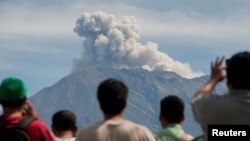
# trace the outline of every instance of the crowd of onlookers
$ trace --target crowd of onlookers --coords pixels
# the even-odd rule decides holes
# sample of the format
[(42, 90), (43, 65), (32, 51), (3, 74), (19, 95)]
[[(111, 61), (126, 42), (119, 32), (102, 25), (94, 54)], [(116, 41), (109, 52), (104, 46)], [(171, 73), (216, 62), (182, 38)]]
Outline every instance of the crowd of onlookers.
[[(195, 119), (201, 126), (203, 131), (203, 135), (199, 137), (194, 137), (183, 130), (181, 124), (185, 120), (184, 109), (184, 101), (177, 96), (173, 95), (169, 95), (163, 98), (160, 102), (160, 107), (159, 120), (163, 128), (160, 132), (153, 133), (147, 128), (124, 118), (123, 113), (127, 105), (128, 93), (128, 87), (120, 80), (111, 78), (101, 82), (97, 89), (97, 97), (104, 119), (90, 126), (84, 128), (78, 129), (76, 125), (77, 118), (74, 113), (68, 110), (60, 110), (53, 115), (52, 119), (51, 132), (45, 123), (39, 119), (39, 115), (27, 98), (27, 88), (21, 79), (14, 77), (9, 77), (1, 81), (0, 90), (0, 102), (3, 108), (3, 113), (0, 117), (0, 141), (22, 141), (26, 140), (35, 141), (190, 141), (207, 140), (208, 132), (207, 125), (214, 124), (250, 124), (250, 52), (246, 51), (235, 54), (229, 59), (225, 60), (225, 66), (223, 65), (224, 57), (216, 59), (211, 65), (211, 74), (210, 78), (194, 95), (191, 103)], [(214, 89), (218, 83), (225, 79), (229, 90), (227, 94), (220, 95), (216, 94), (212, 94)]]

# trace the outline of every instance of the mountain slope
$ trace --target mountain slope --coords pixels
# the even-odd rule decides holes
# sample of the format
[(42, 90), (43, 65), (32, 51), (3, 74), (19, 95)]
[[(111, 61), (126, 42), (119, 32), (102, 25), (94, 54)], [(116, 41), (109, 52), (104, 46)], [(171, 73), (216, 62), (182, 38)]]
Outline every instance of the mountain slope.
[[(123, 80), (129, 88), (129, 98), (128, 105), (125, 111), (125, 117), (136, 122), (144, 125), (154, 131), (158, 131), (161, 128), (158, 120), (159, 110), (159, 102), (164, 96), (172, 94), (177, 95), (183, 99), (186, 107), (185, 110), (186, 119), (184, 123), (184, 129), (195, 136), (201, 134), (200, 128), (193, 118), (190, 105), (190, 99), (195, 92), (207, 79), (207, 77), (203, 77), (192, 79), (184, 79), (172, 72), (154, 71), (150, 72), (145, 70), (139, 69), (119, 70), (108, 68), (94, 67), (90, 67), (68, 75), (52, 86), (43, 89), (31, 98), (31, 101), (38, 110), (42, 119), (45, 120), (50, 126), (52, 114), (61, 109), (69, 109), (76, 113), (78, 120), (78, 125), (81, 127), (88, 125), (102, 119), (102, 117), (96, 97), (96, 89), (99, 83), (104, 80), (111, 77)], [(217, 91), (224, 91), (226, 87), (222, 86), (217, 89)]]

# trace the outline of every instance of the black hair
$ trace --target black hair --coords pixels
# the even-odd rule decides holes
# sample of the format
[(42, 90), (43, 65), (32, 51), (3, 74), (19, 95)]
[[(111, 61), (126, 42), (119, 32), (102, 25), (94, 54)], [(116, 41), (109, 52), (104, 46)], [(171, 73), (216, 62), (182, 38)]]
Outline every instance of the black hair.
[(229, 83), (233, 88), (243, 90), (250, 90), (250, 52), (244, 51), (246, 52), (241, 52), (237, 53), (231, 57), (231, 59), (226, 60), (226, 69), (228, 85)]
[(26, 96), (25, 98), (19, 100), (11, 101), (0, 100), (0, 104), (4, 107), (16, 108), (20, 108), (24, 105), (26, 100), (27, 100)]
[(59, 131), (65, 131), (72, 130), (76, 130), (77, 126), (76, 125), (76, 117), (74, 113), (68, 110), (62, 110), (57, 112), (53, 115), (52, 120), (52, 127), (57, 129)]
[(164, 118), (170, 123), (180, 123), (182, 120), (184, 116), (184, 102), (179, 97), (172, 95), (170, 95), (162, 99), (160, 104), (161, 104), (160, 106), (161, 114), (163, 117)]
[(116, 115), (122, 112), (126, 106), (126, 104), (128, 93), (128, 89), (126, 85), (121, 81), (116, 79), (111, 78), (104, 81), (98, 86), (97, 95), (98, 100), (100, 105), (101, 110), (105, 113), (103, 114), (112, 115)]

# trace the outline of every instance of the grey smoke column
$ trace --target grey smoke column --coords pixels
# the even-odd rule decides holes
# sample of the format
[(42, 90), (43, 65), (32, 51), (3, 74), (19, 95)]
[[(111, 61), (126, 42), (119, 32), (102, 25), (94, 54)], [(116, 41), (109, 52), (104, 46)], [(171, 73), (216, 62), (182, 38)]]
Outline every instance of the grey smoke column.
[(158, 45), (152, 42), (148, 42), (145, 44), (140, 43), (139, 27), (134, 17), (125, 16), (118, 20), (116, 20), (114, 16), (100, 11), (90, 13), (84, 13), (76, 22), (76, 26), (74, 30), (80, 37), (84, 37), (83, 47), (83, 51), (80, 59), (74, 59), (72, 71), (76, 71), (86, 66), (100, 65), (109, 66), (115, 68), (136, 68), (140, 67), (149, 70), (155, 70), (170, 71), (175, 72), (181, 76), (186, 78), (190, 78), (197, 77), (203, 74), (198, 72), (193, 72), (189, 65), (189, 64), (180, 62), (173, 59), (166, 54), (158, 50)]

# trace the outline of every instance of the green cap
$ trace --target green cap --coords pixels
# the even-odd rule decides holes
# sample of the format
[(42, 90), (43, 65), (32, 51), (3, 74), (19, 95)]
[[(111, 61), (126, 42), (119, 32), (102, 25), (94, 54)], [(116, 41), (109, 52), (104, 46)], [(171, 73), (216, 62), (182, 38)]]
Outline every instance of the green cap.
[(0, 100), (9, 101), (15, 101), (20, 100), (26, 97), (27, 89), (24, 83), (21, 79), (14, 77), (7, 77), (9, 78), (5, 78), (2, 82), (0, 86)]

